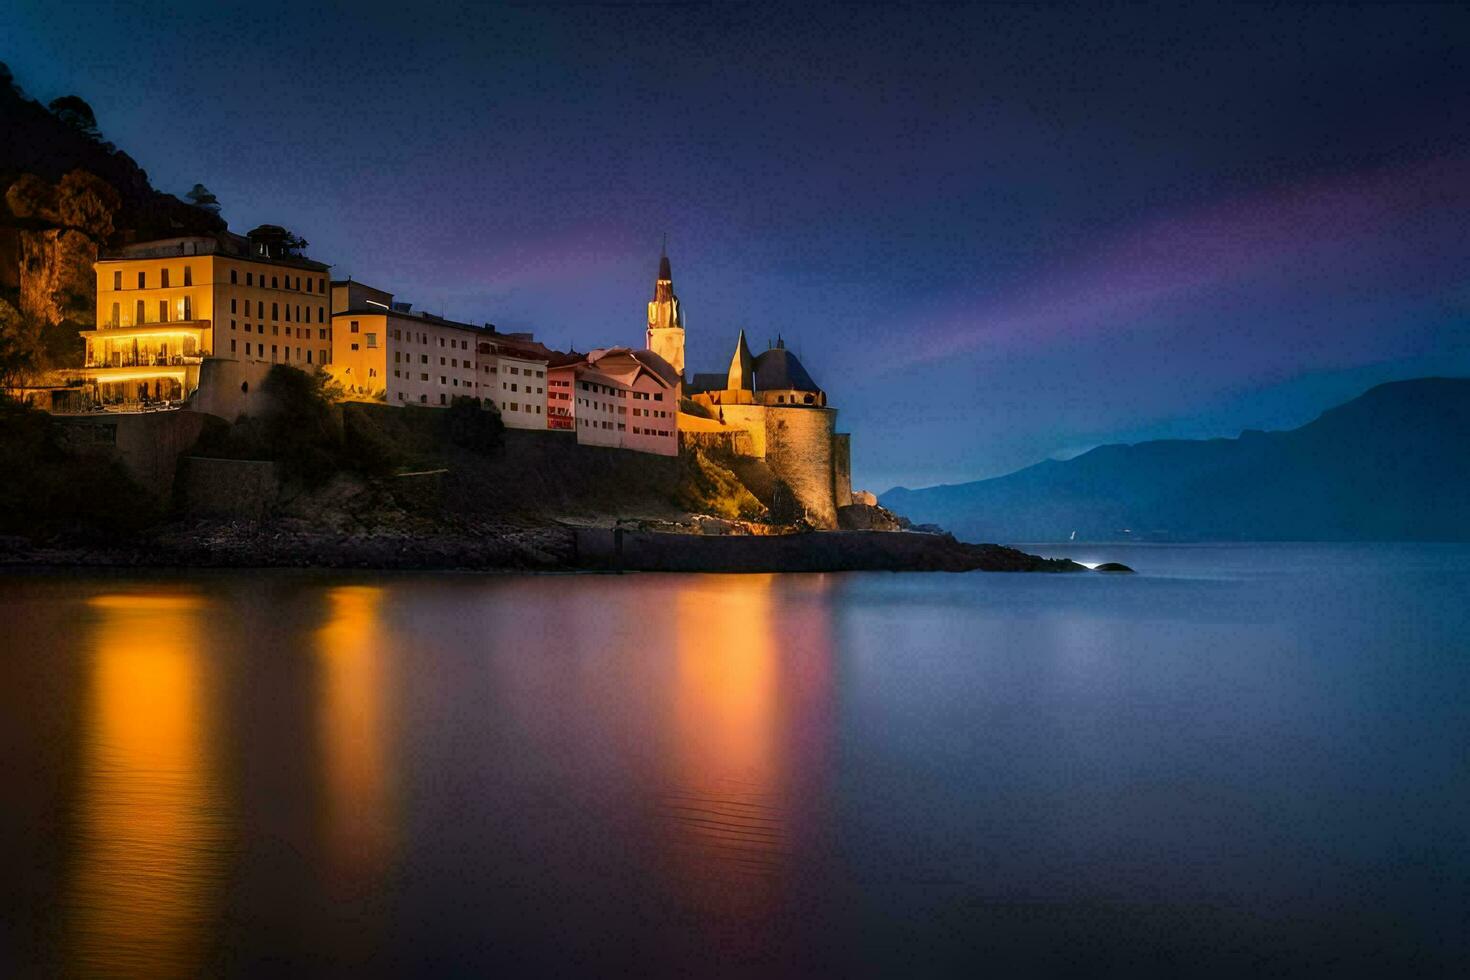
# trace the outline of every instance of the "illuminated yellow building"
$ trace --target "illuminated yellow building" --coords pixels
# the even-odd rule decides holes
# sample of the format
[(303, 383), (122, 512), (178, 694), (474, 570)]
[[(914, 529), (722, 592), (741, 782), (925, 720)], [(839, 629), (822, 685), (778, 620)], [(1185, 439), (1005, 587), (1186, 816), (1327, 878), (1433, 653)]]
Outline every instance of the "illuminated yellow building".
[(97, 307), (96, 329), (80, 332), (86, 346), (84, 376), (97, 402), (110, 405), (186, 397), (197, 387), (204, 357), (286, 364), (312, 371), (330, 361), (332, 348), (327, 266), (296, 254), (283, 230), (265, 225), (248, 235), (195, 236), (134, 244), (95, 262)]

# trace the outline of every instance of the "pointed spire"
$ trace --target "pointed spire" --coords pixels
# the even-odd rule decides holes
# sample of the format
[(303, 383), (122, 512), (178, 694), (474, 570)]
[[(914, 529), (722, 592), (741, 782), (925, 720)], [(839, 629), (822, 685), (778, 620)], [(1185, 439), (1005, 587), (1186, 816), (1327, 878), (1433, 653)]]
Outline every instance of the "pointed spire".
[(754, 390), (753, 359), (742, 328), (739, 334), (736, 347), (727, 376), (727, 390)]

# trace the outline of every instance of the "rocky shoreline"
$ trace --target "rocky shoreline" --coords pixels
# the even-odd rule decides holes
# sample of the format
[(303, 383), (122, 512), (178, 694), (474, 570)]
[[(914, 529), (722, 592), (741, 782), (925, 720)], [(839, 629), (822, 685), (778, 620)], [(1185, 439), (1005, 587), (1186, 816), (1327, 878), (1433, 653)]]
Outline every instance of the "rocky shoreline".
[(1014, 571), (1067, 572), (1088, 571), (1087, 567), (1065, 559), (1047, 559), (998, 545), (963, 543), (946, 534), (874, 531), (811, 532), (775, 535), (705, 534), (631, 528), (464, 523), (453, 527), (359, 529), (349, 534), (326, 532), (303, 521), (281, 520), (266, 522), (180, 522), (125, 544), (109, 545), (59, 541), (37, 544), (18, 538), (0, 539), (0, 570), (56, 568), (296, 568), (526, 572), (623, 571), (734, 572), (843, 571)]

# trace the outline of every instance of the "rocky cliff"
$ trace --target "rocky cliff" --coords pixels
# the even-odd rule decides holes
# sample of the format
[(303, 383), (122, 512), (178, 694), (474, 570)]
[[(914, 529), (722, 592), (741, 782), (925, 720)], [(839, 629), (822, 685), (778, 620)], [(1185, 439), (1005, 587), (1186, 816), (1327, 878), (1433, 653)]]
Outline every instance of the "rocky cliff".
[(0, 195), (0, 328), (9, 340), (26, 333), (31, 339), (24, 344), (36, 368), (78, 364), (82, 352), (74, 331), (91, 325), (95, 312), (95, 281), (91, 266), (101, 249), (137, 240), (224, 230), (225, 223), (213, 210), (193, 205), (153, 189), (146, 173), (131, 157), (103, 139), (87, 104), (73, 95), (54, 100), (49, 107), (24, 95), (7, 68), (0, 62)]

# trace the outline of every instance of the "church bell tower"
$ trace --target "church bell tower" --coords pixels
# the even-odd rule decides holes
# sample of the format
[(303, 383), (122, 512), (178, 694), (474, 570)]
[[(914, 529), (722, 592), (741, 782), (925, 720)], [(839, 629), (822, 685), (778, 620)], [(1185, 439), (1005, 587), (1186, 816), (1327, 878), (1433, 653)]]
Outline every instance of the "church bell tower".
[(661, 254), (653, 300), (648, 305), (647, 328), (647, 347), (670, 364), (681, 379), (684, 377), (685, 362), (684, 357), (685, 335), (683, 312), (678, 299), (673, 290), (670, 263), (666, 254)]

